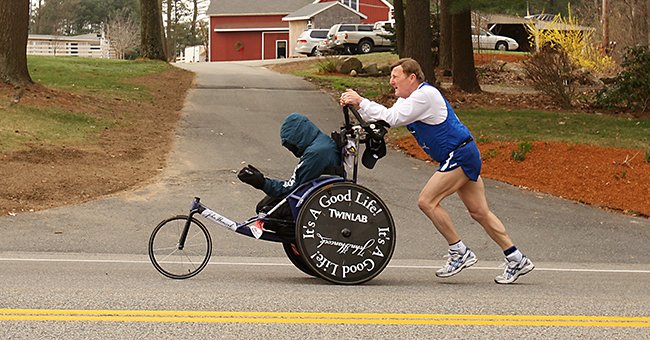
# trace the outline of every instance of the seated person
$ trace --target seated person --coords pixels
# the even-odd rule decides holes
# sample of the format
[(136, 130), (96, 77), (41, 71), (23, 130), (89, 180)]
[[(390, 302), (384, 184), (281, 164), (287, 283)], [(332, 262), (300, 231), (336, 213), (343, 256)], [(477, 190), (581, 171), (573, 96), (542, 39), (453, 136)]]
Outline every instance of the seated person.
[[(290, 178), (286, 180), (281, 180), (266, 178), (261, 172), (251, 165), (243, 168), (237, 175), (240, 180), (252, 186), (265, 192), (267, 196), (257, 204), (256, 213), (267, 212), (296, 188), (305, 183), (319, 177), (324, 174), (337, 175), (342, 175), (340, 153), (334, 140), (325, 134), (305, 116), (297, 113), (292, 113), (286, 117), (282, 124), (280, 131), (281, 142), (283, 146), (292, 152), (299, 160)], [(276, 223), (266, 222), (263, 228), (274, 231), (281, 236), (293, 240), (294, 238), (295, 228), (293, 223)], [(268, 217), (293, 221), (293, 217), (289, 205), (285, 204)]]

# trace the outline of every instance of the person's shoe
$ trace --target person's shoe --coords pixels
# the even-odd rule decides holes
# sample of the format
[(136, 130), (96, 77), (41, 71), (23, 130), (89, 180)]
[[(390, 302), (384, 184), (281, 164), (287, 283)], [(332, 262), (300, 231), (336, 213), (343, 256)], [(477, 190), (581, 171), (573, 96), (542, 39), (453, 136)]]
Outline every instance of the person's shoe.
[(444, 278), (452, 276), (458, 273), (463, 269), (471, 266), (477, 262), (477, 258), (475, 254), (468, 248), (466, 252), (462, 254), (453, 251), (449, 251), (449, 254), (445, 256), (448, 257), (447, 263), (440, 269), (436, 271), (436, 276), (439, 277)]
[(504, 265), (505, 268), (503, 274), (496, 277), (495, 282), (499, 284), (507, 284), (515, 282), (518, 278), (518, 277), (526, 274), (531, 271), (535, 268), (534, 264), (524, 255), (521, 261), (508, 261), (507, 259)]

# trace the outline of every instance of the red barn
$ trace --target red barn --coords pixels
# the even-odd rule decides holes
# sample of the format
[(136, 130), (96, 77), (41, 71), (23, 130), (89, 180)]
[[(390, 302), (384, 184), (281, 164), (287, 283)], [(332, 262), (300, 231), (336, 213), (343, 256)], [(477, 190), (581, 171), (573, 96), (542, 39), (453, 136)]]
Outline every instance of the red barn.
[[(207, 12), (210, 18), (209, 55), (209, 61), (258, 60), (282, 58), (288, 57), (294, 42), (289, 40), (289, 23), (281, 19), (285, 16), (311, 4), (336, 0), (212, 0)], [(389, 20), (392, 16), (392, 5), (385, 0), (338, 0), (352, 10), (364, 14), (363, 22), (371, 23), (376, 21)]]

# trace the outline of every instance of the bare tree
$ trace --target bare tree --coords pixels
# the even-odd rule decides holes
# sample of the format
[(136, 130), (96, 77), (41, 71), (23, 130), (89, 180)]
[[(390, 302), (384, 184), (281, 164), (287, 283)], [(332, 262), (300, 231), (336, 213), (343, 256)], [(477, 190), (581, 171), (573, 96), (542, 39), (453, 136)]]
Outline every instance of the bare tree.
[(137, 46), (139, 39), (139, 28), (136, 22), (132, 17), (128, 9), (124, 8), (113, 13), (109, 18), (109, 20), (106, 26), (106, 34), (110, 42), (110, 46), (116, 51), (118, 59), (123, 59), (126, 51)]
[(198, 37), (201, 43), (205, 50), (206, 56), (205, 62), (209, 60), (209, 33), (210, 35), (209, 28), (209, 22), (206, 20), (202, 21), (199, 21), (198, 24), (199, 31)]
[(648, 27), (648, 5), (646, 0), (623, 0), (622, 3), (625, 7), (623, 15), (628, 19), (631, 27), (630, 31), (633, 45), (647, 45), (649, 32)]
[(410, 57), (416, 60), (421, 66), (427, 81), (434, 84), (436, 81), (432, 49), (432, 32), (430, 24), (430, 0), (408, 1), (405, 18), (404, 53), (404, 57)]
[(26, 52), (28, 36), (29, 14), (29, 0), (14, 0), (10, 1), (0, 1), (0, 81), (19, 87), (23, 87), (33, 83), (28, 71), (27, 64)]
[(167, 60), (164, 45), (162, 21), (161, 4), (158, 0), (140, 0), (141, 10), (141, 47), (142, 57), (150, 59), (161, 60)]

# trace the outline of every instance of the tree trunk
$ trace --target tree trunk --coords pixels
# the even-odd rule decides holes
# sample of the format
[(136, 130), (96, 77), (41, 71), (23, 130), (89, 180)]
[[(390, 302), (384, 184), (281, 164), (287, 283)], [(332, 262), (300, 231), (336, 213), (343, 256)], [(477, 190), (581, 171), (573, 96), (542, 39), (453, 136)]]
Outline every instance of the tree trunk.
[(0, 1), (0, 81), (16, 86), (22, 87), (33, 83), (28, 71), (27, 64), (26, 52), (28, 36), (29, 14), (29, 0), (14, 0), (10, 1)]
[[(191, 25), (190, 30), (190, 32), (192, 39), (197, 36), (197, 30), (196, 25), (197, 27), (198, 7), (198, 0), (193, 0), (193, 12)], [(191, 42), (194, 43), (194, 40)]]
[(164, 40), (166, 48), (166, 54), (169, 61), (173, 60), (175, 53), (173, 53), (173, 42), (174, 38), (172, 36), (172, 10), (173, 12), (172, 4), (173, 6), (172, 0), (167, 0), (166, 27), (165, 38)]
[(395, 26), (396, 42), (397, 52), (400, 57), (404, 57), (404, 47), (405, 25), (404, 8), (402, 0), (394, 0), (394, 12)]
[(636, 13), (637, 21), (636, 27), (638, 32), (636, 41), (635, 41), (637, 45), (647, 45), (650, 38), (649, 24), (648, 19), (649, 14), (646, 0), (639, 0), (637, 3)]
[(405, 17), (405, 23), (404, 56), (415, 59), (420, 65), (424, 73), (426, 80), (430, 83), (435, 84), (436, 80), (432, 50), (432, 33), (430, 25), (430, 0), (419, 0), (415, 1), (409, 1)]
[(140, 0), (141, 14), (141, 52), (143, 58), (167, 61), (163, 41), (162, 16), (159, 0)]
[(452, 46), (451, 23), (451, 16), (449, 7), (450, 5), (450, 0), (440, 0), (439, 13), (440, 11), (439, 23), (440, 27), (439, 58), (439, 67), (446, 72), (452, 70)]
[(453, 84), (462, 90), (468, 92), (480, 92), (481, 89), (476, 76), (473, 54), (473, 50), (471, 38), (471, 8), (466, 8), (456, 13), (452, 13), (452, 72)]

